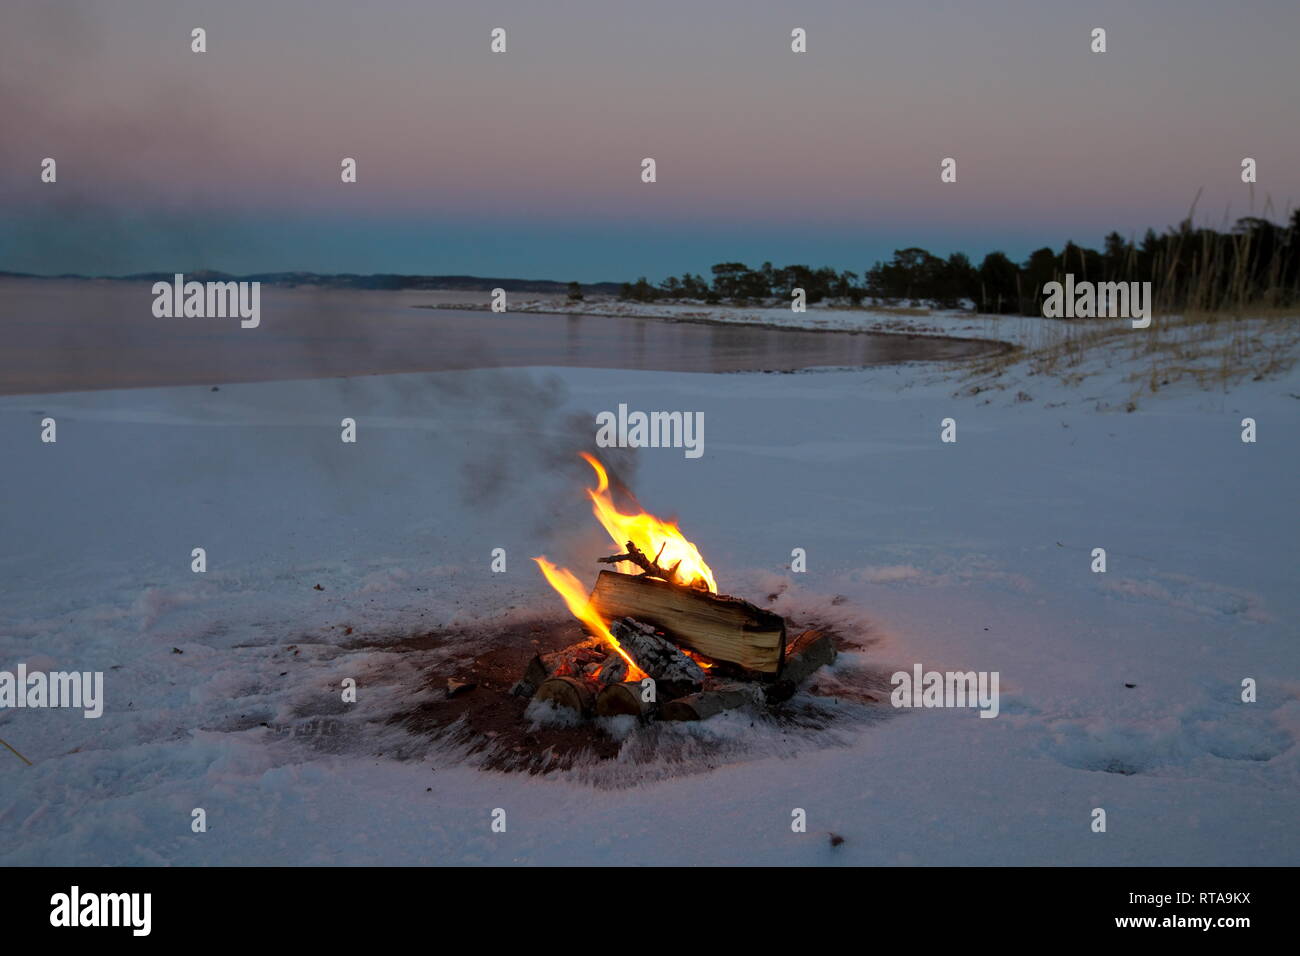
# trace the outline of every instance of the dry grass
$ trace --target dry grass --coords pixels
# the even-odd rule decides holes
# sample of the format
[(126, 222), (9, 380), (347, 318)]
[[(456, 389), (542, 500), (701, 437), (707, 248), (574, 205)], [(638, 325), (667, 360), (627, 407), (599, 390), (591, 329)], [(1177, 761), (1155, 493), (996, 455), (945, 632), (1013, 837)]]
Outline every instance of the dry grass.
[(1300, 320), (1294, 311), (1260, 308), (1247, 315), (1227, 315), (1211, 312), (1194, 312), (1179, 316), (1161, 316), (1147, 329), (1137, 331), (1131, 353), (1143, 368), (1130, 376), (1137, 394), (1152, 393), (1181, 380), (1192, 378), (1200, 387), (1226, 390), (1234, 383), (1247, 379), (1258, 381), (1283, 373), (1294, 365), (1300, 338)]
[(1259, 307), (1239, 315), (1205, 311), (1155, 315), (1147, 329), (1133, 329), (1129, 320), (1045, 320), (1022, 349), (972, 362), (968, 378), (976, 383), (966, 391), (977, 392), (991, 387), (990, 382), (1013, 368), (1022, 367), (1027, 374), (1050, 376), (1073, 386), (1113, 365), (1126, 367), (1125, 379), (1133, 386), (1127, 407), (1134, 409), (1142, 398), (1189, 379), (1202, 389), (1226, 390), (1242, 380), (1263, 380), (1284, 373), (1294, 365), (1300, 352), (1300, 317), (1296, 310)]
[[(1181, 381), (1192, 380), (1201, 388), (1225, 390), (1240, 380), (1260, 380), (1282, 374), (1295, 364), (1300, 338), (1300, 303), (1293, 279), (1286, 280), (1290, 238), (1274, 243), (1269, 259), (1260, 261), (1252, 232), (1228, 234), (1190, 228), (1196, 205), (1194, 201), (1184, 230), (1172, 235), (1151, 265), (1152, 319), (1148, 328), (1137, 330), (1125, 319), (1079, 320), (1041, 319), (1021, 349), (974, 363), (970, 378), (995, 378), (1022, 364), (1030, 375), (1050, 375), (1074, 385), (1110, 364), (1122, 363), (1131, 369), (1125, 377), (1133, 385), (1130, 409), (1142, 398)], [(1136, 274), (1136, 251), (1131, 247), (1128, 275)]]

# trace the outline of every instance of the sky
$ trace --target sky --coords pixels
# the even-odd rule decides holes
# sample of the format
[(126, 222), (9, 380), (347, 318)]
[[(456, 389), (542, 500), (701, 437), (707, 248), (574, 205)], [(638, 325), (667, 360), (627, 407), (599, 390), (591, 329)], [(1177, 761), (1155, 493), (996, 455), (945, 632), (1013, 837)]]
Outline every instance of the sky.
[[(600, 282), (702, 271), (719, 261), (825, 264), (860, 272), (898, 248), (919, 245), (939, 254), (1004, 250), (1016, 258), (1068, 239), (1096, 246), (1111, 229), (1132, 236), (1178, 223), (1198, 197), (1197, 220), (1215, 226), (1252, 212), (1283, 220), (1300, 201), (1300, 5), (1293, 0), (1068, 2), (1062, 0), (738, 2), (734, 0), (490, 0), (444, 3), (433, 0), (4, 0), (0, 25), (0, 270), (92, 274), (192, 270), (463, 274)], [(1242, 157), (1258, 163), (1258, 184), (1240, 182)], [(342, 158), (357, 159), (357, 183), (340, 182)], [(1107, 52), (1089, 51), (1093, 27), (1107, 29)], [(190, 51), (192, 28), (207, 29), (207, 53)], [(39, 181), (44, 157), (57, 159), (57, 183)], [(506, 53), (489, 50), (492, 28), (506, 29)], [(807, 53), (789, 49), (794, 27), (807, 30)], [(957, 182), (940, 182), (940, 162), (957, 160)], [(656, 159), (657, 182), (640, 181), (644, 157)]]

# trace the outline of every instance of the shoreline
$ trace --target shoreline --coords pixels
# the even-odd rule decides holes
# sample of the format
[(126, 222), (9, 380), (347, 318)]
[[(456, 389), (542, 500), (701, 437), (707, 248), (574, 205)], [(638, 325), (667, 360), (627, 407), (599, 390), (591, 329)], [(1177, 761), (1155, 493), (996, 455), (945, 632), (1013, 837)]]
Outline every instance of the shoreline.
[[(965, 310), (891, 305), (867, 301), (855, 307), (842, 300), (825, 300), (808, 306), (805, 312), (794, 313), (785, 300), (770, 300), (743, 305), (676, 300), (649, 302), (627, 301), (614, 296), (591, 296), (574, 303), (562, 294), (508, 294), (507, 314), (525, 314), (650, 319), (718, 326), (725, 325), (790, 331), (874, 333), (991, 341), (1019, 347), (1040, 341), (1046, 328), (1067, 324), (1079, 330), (1094, 320), (1055, 320), (1034, 316), (983, 314)], [(488, 311), (492, 295), (487, 291), (475, 292), (450, 291), (426, 293), (409, 303), (412, 307), (433, 310)]]
[[(527, 314), (582, 317), (602, 317), (628, 319), (652, 319), (661, 321), (731, 327), (739, 326), (780, 331), (794, 331), (859, 335), (864, 334), (902, 334), (917, 336), (923, 333), (879, 331), (870, 329), (843, 329), (790, 325), (767, 321), (739, 322), (702, 314), (686, 313), (679, 314), (569, 310), (557, 308), (511, 308), (507, 312), (498, 314)], [(410, 306), (412, 308), (435, 310), (491, 312), (490, 307), (482, 304), (430, 304)]]
[[(898, 328), (868, 327), (833, 327), (772, 321), (722, 318), (715, 314), (629, 311), (625, 312), (555, 308), (534, 308), (527, 304), (523, 307), (510, 308), (501, 315), (539, 315), (580, 318), (593, 317), (654, 320), (678, 324), (689, 324), (733, 328), (737, 327), (780, 332), (796, 332), (860, 336), (865, 335), (911, 338), (943, 339), (958, 342), (987, 344), (991, 350), (973, 358), (1016, 351), (1023, 347), (1019, 343), (984, 335), (959, 335), (934, 327), (914, 326), (904, 323)], [(491, 312), (490, 306), (482, 303), (438, 303), (434, 304), (413, 304), (410, 308), (437, 311), (456, 311)], [(883, 314), (869, 309), (823, 310), (835, 317), (857, 314), (874, 317)], [(969, 318), (999, 319), (1004, 317), (986, 316), (970, 313)], [(901, 315), (897, 318), (933, 318), (930, 313), (917, 316)], [(733, 309), (742, 307), (722, 306), (716, 308)], [(951, 361), (946, 358), (933, 361)]]

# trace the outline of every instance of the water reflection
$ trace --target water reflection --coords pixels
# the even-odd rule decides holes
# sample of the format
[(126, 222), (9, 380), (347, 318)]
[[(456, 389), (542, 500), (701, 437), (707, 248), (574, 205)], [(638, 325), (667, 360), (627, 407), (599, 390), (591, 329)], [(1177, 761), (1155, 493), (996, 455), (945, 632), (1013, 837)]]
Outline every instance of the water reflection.
[(284, 379), (509, 366), (574, 366), (699, 372), (784, 371), (823, 366), (856, 366), (891, 362), (961, 358), (990, 350), (990, 344), (915, 336), (830, 333), (594, 315), (505, 313), (411, 308), (412, 295), (262, 289), (262, 327), (241, 330), (237, 320), (153, 318), (148, 284), (9, 280), (0, 283), (0, 393)]

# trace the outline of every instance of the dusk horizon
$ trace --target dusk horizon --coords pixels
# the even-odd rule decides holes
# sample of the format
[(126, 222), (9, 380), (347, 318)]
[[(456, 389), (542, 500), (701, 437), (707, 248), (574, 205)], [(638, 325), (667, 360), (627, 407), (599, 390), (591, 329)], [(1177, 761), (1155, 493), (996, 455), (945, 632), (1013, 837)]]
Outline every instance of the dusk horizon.
[[(669, 235), (591, 234), (580, 231), (557, 238), (556, 233), (537, 226), (538, 235), (529, 237), (527, 227), (512, 227), (509, 233), (479, 225), (441, 224), (442, 235), (430, 236), (428, 224), (384, 224), (368, 243), (340, 242), (337, 249), (318, 239), (322, 225), (307, 223), (255, 227), (229, 222), (198, 240), (179, 223), (156, 233), (170, 251), (134, 248), (131, 219), (111, 221), (75, 240), (65, 234), (59, 242), (68, 249), (68, 268), (52, 268), (49, 256), (0, 258), (0, 272), (116, 278), (138, 274), (219, 272), (234, 275), (285, 273), (439, 276), (462, 275), (556, 282), (619, 283), (645, 277), (654, 283), (685, 272), (707, 275), (712, 264), (739, 261), (756, 268), (766, 261), (778, 266), (798, 264), (864, 273), (871, 265), (888, 261), (896, 250), (919, 247), (940, 257), (963, 252), (977, 264), (987, 253), (1002, 252), (1018, 263), (1040, 248), (1061, 249), (1066, 243), (1100, 249), (1106, 234), (1117, 231), (1128, 241), (1140, 243), (1148, 227), (1158, 233), (1178, 227), (1179, 219), (1127, 232), (1106, 229), (1093, 235), (1029, 235), (1018, 241), (979, 245), (979, 237), (947, 237), (905, 228), (874, 242), (861, 237), (805, 236), (769, 242), (749, 231), (742, 234), (680, 238)], [(1226, 223), (1196, 219), (1197, 226), (1228, 231), (1235, 219)], [(304, 236), (317, 236), (311, 257), (303, 257)], [(1285, 217), (1268, 217), (1278, 225), (1285, 225)]]
[[(1248, 214), (1285, 222), (1300, 196), (1300, 131), (1282, 121), (1290, 94), (1282, 49), (1300, 27), (1300, 12), (1291, 3), (1259, 3), (1271, 18), (1233, 17), (1210, 3), (1092, 4), (1085, 11), (1004, 1), (974, 10), (892, 3), (867, 11), (839, 1), (805, 6), (794, 19), (807, 31), (808, 56), (790, 56), (791, 15), (725, 2), (701, 11), (675, 1), (610, 19), (600, 4), (581, 2), (546, 13), (515, 2), (469, 11), (397, 2), (374, 20), (357, 19), (344, 5), (112, 2), (61, 7), (24, 4), (8, 14), (0, 45), (0, 109), (8, 134), (0, 145), (0, 270), (96, 274), (208, 269), (234, 273), (278, 271), (502, 275), (588, 282), (660, 279), (725, 261), (796, 263), (859, 271), (907, 246), (978, 257), (1000, 250), (1015, 260), (1068, 241), (1095, 247), (1113, 230), (1130, 239), (1178, 224), (1196, 202), (1198, 222), (1217, 227)], [(1088, 30), (1104, 22), (1113, 38), (1104, 57), (1089, 52)], [(201, 57), (189, 52), (188, 30), (202, 19), (210, 47)], [(489, 30), (508, 27), (509, 56), (488, 52)], [(59, 161), (57, 184), (34, 175), (44, 156)], [(940, 162), (951, 156), (959, 164), (956, 182), (940, 182)], [(1258, 162), (1258, 184), (1240, 182), (1244, 155)], [(356, 182), (339, 182), (344, 157), (357, 160)], [(657, 160), (656, 182), (639, 179), (644, 157)]]

